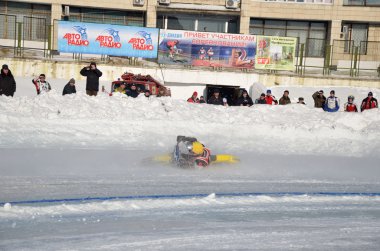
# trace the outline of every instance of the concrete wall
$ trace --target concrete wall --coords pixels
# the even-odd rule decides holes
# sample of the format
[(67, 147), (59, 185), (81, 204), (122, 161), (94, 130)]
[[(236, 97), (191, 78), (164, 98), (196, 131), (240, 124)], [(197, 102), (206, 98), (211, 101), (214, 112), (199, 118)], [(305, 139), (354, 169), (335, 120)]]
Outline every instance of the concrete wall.
[[(136, 74), (149, 74), (161, 82), (169, 86), (172, 90), (173, 97), (183, 99), (190, 96), (193, 91), (198, 91), (198, 93), (203, 93), (206, 85), (225, 85), (240, 86), (249, 90), (253, 83), (260, 83), (268, 87), (276, 85), (289, 86), (354, 86), (363, 87), (380, 88), (380, 80), (373, 80), (350, 78), (337, 78), (320, 76), (306, 77), (300, 77), (296, 75), (252, 73), (240, 72), (221, 72), (204, 70), (163, 68), (151, 67), (124, 67), (99, 63), (98, 68), (103, 72), (102, 81), (107, 81), (110, 83), (120, 77), (123, 72), (127, 71)], [(46, 74), (48, 79), (67, 79), (74, 78), (77, 80), (85, 80), (79, 73), (80, 69), (87, 65), (83, 63), (54, 61), (32, 60), (34, 61), (10, 58), (4, 58), (2, 62), (7, 63), (15, 76), (32, 78), (42, 73)], [(110, 87), (106, 85), (107, 90)]]

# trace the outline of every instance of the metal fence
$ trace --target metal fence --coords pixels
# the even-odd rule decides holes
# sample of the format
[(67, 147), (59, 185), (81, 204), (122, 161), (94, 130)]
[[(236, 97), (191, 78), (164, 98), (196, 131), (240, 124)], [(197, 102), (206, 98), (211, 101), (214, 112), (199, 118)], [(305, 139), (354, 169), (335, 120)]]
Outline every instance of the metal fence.
[(6, 39), (15, 40), (16, 38), (16, 16), (14, 15), (8, 15), (0, 14), (0, 39)]
[[(363, 41), (357, 44), (352, 40), (335, 40), (331, 43), (324, 39), (308, 38), (305, 43), (297, 44), (296, 53), (296, 74), (302, 75), (309, 74), (340, 75), (348, 75), (352, 77), (363, 76), (380, 77), (380, 42), (374, 41)], [(0, 14), (0, 37), (1, 43), (0, 48), (3, 56), (31, 58), (40, 58), (64, 57), (55, 50), (57, 46), (58, 23), (55, 19), (52, 26), (50, 21), (44, 18), (28, 17), (24, 17), (22, 22), (17, 22), (16, 15), (8, 15)], [(111, 57), (114, 62), (122, 64), (136, 65), (157, 63), (157, 60), (137, 60), (136, 58), (120, 57)], [(90, 57), (80, 54), (69, 55), (72, 59), (78, 61), (89, 61)], [(111, 58), (107, 55), (92, 56), (91, 60), (99, 60), (107, 63)], [(247, 69), (241, 69), (244, 71), (252, 71)], [(235, 70), (233, 69), (223, 69), (226, 70)]]

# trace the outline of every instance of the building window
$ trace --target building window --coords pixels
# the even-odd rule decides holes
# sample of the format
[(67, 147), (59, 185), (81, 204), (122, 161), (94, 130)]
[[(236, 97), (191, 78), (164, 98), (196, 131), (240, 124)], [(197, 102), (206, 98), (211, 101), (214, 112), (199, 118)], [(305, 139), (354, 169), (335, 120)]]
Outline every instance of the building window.
[(144, 16), (143, 12), (131, 12), (115, 10), (89, 8), (75, 7), (70, 6), (70, 14), (66, 20), (73, 21), (83, 22), (98, 23), (115, 24), (119, 25), (140, 26), (144, 26)]
[(325, 22), (294, 21), (290, 20), (281, 20), (259, 19), (250, 19), (250, 34), (255, 35), (294, 37), (298, 37), (298, 44), (305, 44), (306, 56), (313, 57), (324, 57), (325, 46), (327, 34), (327, 23)]
[(224, 16), (203, 15), (203, 14), (196, 15), (180, 14), (173, 14), (159, 13), (157, 17), (157, 28), (166, 29), (183, 30), (200, 31), (209, 32), (232, 33), (238, 33), (238, 17)]
[[(316, 4), (332, 4), (333, 2), (333, 0), (263, 0), (261, 1), (270, 2), (282, 2), (295, 3), (299, 3)], [(376, 0), (372, 0), (374, 1)]]
[(47, 25), (50, 25), (51, 19), (51, 5), (24, 3), (8, 1), (0, 1), (0, 20), (1, 26), (0, 33), (0, 37), (6, 39), (16, 39), (16, 22), (22, 23), (23, 28), (22, 40), (41, 41), (46, 41), (46, 29)]
[(380, 1), (378, 0), (344, 0), (343, 5), (346, 6), (380, 6)]
[(350, 53), (352, 52), (353, 47), (359, 47), (359, 53), (362, 54), (366, 54), (368, 38), (368, 24), (352, 23), (344, 23), (343, 26), (345, 31), (346, 31), (344, 35), (345, 43), (345, 52)]

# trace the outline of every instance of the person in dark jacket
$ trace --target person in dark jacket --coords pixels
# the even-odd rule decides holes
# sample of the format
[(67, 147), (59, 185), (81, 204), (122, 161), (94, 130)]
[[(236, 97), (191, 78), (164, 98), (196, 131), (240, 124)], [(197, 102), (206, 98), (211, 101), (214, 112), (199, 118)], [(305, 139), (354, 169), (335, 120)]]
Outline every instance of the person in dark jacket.
[(199, 103), (206, 103), (205, 98), (204, 100), (204, 96), (200, 96), (199, 101)]
[(134, 98), (138, 97), (139, 93), (140, 94), (137, 90), (137, 86), (134, 84), (132, 84), (130, 88), (130, 90), (128, 90), (126, 94), (131, 97)]
[(102, 73), (97, 67), (95, 62), (91, 62), (90, 65), (91, 66), (84, 67), (80, 72), (81, 75), (87, 77), (86, 84), (86, 91), (87, 95), (92, 96), (97, 96), (97, 94), (99, 90), (99, 79), (102, 75)]
[(317, 108), (323, 108), (326, 101), (326, 97), (322, 94), (324, 93), (323, 90), (322, 90), (315, 92), (312, 96), (312, 97), (314, 100), (314, 107)]
[(218, 105), (223, 105), (223, 102), (221, 97), (220, 96), (220, 92), (217, 88), (216, 90), (214, 90), (213, 96), (210, 97), (207, 103), (209, 104)]
[(13, 96), (16, 91), (16, 83), (14, 78), (11, 72), (8, 67), (8, 65), (4, 64), (2, 67), (0, 77), (0, 95), (10, 96), (14, 97)]
[(253, 105), (253, 102), (250, 96), (249, 96), (247, 91), (245, 90), (243, 90), (241, 95), (238, 99), (236, 103), (237, 106), (247, 106), (249, 107)]
[(280, 98), (279, 103), (280, 105), (284, 105), (291, 104), (291, 101), (289, 97), (289, 91), (287, 90), (285, 90), (282, 97)]
[(255, 100), (255, 104), (266, 104), (266, 102), (265, 95), (266, 97), (265, 93), (262, 93), (259, 98)]
[(304, 103), (304, 98), (303, 97), (299, 97), (298, 100), (297, 104), (301, 104), (306, 105), (305, 101)]
[(65, 86), (63, 90), (62, 96), (63, 95), (70, 94), (74, 94), (76, 93), (75, 80), (74, 78), (71, 78), (67, 84)]
[(363, 99), (362, 103), (361, 104), (361, 112), (363, 112), (365, 110), (376, 108), (378, 108), (378, 103), (377, 99), (373, 97), (373, 93), (371, 92), (369, 92), (367, 98)]

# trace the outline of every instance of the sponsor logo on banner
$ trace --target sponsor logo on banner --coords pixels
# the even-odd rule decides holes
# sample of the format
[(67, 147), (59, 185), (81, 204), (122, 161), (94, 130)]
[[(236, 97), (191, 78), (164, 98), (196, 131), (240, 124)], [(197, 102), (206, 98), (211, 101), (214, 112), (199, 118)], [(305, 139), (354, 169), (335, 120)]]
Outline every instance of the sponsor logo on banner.
[(135, 50), (148, 51), (153, 51), (154, 49), (154, 48), (151, 37), (151, 33), (149, 33), (145, 31), (140, 31), (136, 33), (135, 37), (133, 37), (127, 42), (133, 46), (131, 47)]
[(99, 42), (100, 47), (113, 48), (120, 48), (122, 47), (122, 43), (121, 45), (120, 40), (119, 31), (112, 28), (108, 28), (102, 33), (106, 33), (108, 35), (101, 35), (97, 36), (96, 41)]
[(87, 29), (81, 26), (73, 26), (72, 28), (75, 32), (70, 33), (66, 33), (63, 37), (63, 39), (66, 39), (68, 45), (79, 46), (85, 46), (85, 47), (89, 46), (90, 43), (89, 42), (87, 39)]

